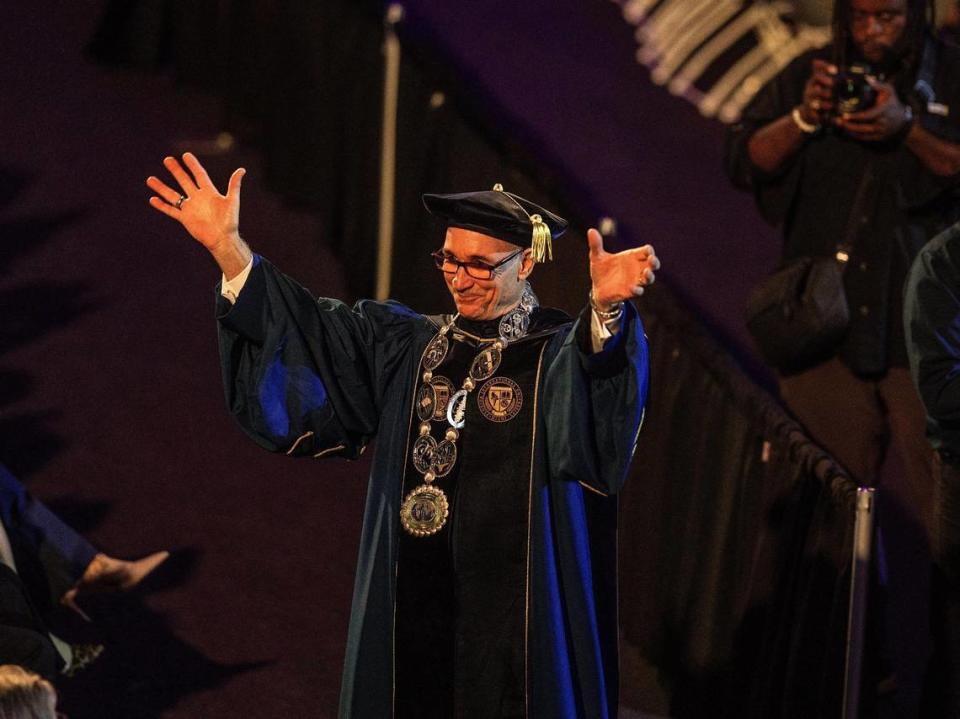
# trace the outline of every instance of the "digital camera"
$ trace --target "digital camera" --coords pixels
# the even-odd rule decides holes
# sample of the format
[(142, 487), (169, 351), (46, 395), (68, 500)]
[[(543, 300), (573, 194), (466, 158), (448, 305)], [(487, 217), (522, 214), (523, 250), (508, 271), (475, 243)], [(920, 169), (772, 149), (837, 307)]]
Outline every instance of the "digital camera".
[(864, 63), (855, 63), (840, 69), (834, 79), (834, 114), (839, 115), (861, 111), (874, 105), (877, 98), (877, 93), (867, 80), (867, 76), (872, 74), (870, 66)]

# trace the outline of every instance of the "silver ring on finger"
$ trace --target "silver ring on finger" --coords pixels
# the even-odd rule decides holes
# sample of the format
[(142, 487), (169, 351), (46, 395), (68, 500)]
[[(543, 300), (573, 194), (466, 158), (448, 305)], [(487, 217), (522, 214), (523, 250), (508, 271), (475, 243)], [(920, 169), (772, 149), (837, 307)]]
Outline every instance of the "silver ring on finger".
[(188, 198), (184, 195), (182, 193), (175, 204), (176, 209), (180, 210), (182, 207), (183, 202)]

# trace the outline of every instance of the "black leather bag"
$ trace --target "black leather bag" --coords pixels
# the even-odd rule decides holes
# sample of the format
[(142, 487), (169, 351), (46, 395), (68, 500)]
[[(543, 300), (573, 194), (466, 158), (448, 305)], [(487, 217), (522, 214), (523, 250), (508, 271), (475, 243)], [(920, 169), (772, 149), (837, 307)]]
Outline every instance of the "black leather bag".
[(782, 371), (796, 371), (830, 356), (842, 340), (849, 324), (849, 310), (844, 290), (843, 277), (845, 264), (833, 257), (803, 257), (791, 261), (759, 284), (752, 292), (748, 300), (746, 315), (747, 326), (765, 360)]

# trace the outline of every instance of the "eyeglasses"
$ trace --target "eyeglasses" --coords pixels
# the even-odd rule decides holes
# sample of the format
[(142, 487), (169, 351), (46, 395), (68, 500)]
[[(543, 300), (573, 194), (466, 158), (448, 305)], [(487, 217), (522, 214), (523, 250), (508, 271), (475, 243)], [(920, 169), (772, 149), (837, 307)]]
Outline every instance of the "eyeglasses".
[(482, 280), (489, 280), (496, 274), (496, 270), (524, 251), (519, 249), (494, 264), (477, 261), (471, 261), (463, 262), (441, 251), (431, 253), (437, 268), (447, 274), (455, 274), (461, 266), (471, 278)]

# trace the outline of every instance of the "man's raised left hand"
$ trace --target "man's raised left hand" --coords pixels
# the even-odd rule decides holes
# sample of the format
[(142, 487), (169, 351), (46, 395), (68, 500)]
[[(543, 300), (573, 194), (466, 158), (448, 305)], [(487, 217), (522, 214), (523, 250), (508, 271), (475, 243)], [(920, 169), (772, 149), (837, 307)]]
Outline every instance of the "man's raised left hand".
[(618, 302), (642, 295), (645, 287), (655, 282), (655, 271), (661, 267), (653, 246), (648, 245), (615, 253), (609, 253), (604, 250), (602, 236), (598, 230), (591, 228), (587, 233), (593, 301), (596, 306), (602, 309), (612, 308)]

